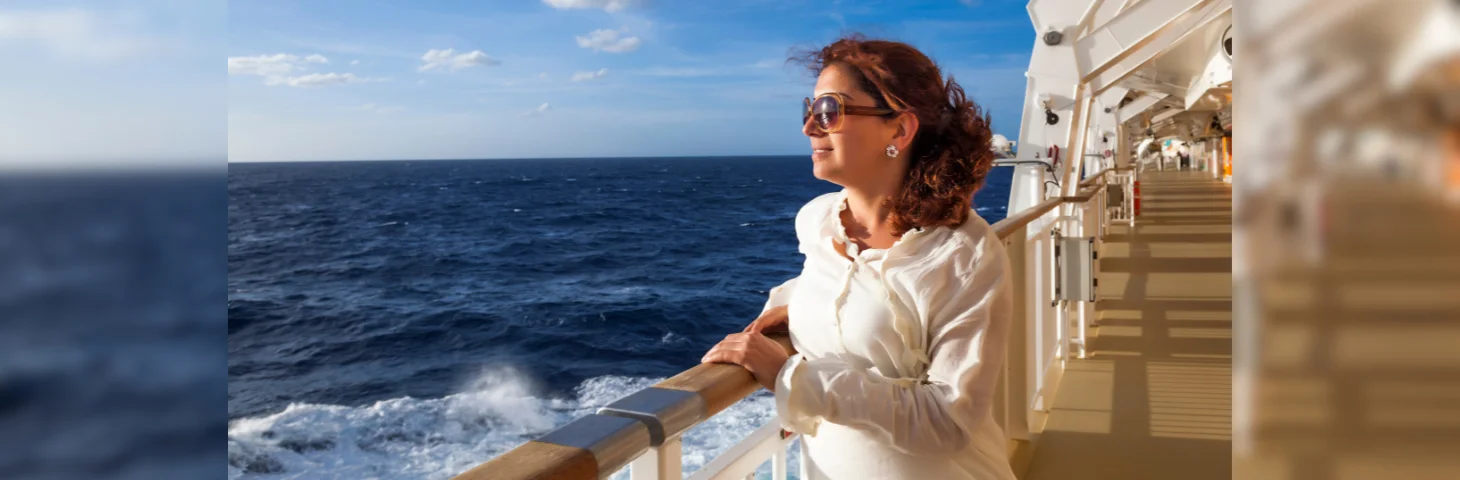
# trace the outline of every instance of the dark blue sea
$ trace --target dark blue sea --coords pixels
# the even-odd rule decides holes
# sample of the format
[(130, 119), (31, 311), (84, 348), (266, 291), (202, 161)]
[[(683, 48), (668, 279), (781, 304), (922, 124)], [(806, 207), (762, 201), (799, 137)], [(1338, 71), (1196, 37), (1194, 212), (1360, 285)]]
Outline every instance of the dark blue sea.
[[(739, 330), (761, 310), (768, 289), (800, 272), (792, 219), (806, 201), (841, 187), (813, 178), (808, 156), (762, 157), (636, 158), (230, 164), (228, 178), (228, 449), (230, 478), (447, 478), (602, 405), (690, 367), (720, 338)], [(769, 396), (757, 395), (685, 435), (685, 470), (704, 464), (775, 414)], [(991, 223), (1004, 218), (1011, 170), (999, 167), (975, 198), (977, 212)]]
[(223, 301), (226, 295), (224, 176), (220, 168), (183, 171), (9, 172), (0, 173), (0, 479), (192, 479), (216, 477), (226, 453), (219, 439), (227, 428), (223, 405), (227, 387), (219, 373), (226, 363)]

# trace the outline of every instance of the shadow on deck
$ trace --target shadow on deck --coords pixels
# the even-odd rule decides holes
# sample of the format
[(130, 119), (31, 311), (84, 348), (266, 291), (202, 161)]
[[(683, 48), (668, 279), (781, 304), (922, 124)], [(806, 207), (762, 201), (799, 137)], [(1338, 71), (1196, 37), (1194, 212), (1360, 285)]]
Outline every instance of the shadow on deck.
[(1193, 172), (1162, 172), (1142, 174), (1142, 210), (1134, 228), (1115, 226), (1106, 237), (1102, 253), (1096, 325), (1089, 331), (1090, 358), (1069, 361), (1044, 429), (1033, 452), (1025, 479), (1231, 479), (1232, 278), (1231, 267), (1231, 186)]

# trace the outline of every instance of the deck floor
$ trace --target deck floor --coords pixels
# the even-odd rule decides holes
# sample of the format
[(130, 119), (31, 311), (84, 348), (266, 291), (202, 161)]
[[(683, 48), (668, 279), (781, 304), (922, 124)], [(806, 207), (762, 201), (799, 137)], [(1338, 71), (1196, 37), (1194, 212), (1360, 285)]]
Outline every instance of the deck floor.
[(1285, 221), (1280, 202), (1270, 200), (1267, 208), (1250, 207), (1255, 212), (1247, 223), (1266, 234), (1252, 236), (1247, 251), (1260, 257), (1251, 268), (1257, 273), (1240, 296), (1254, 299), (1262, 342), (1249, 354), (1256, 374), (1246, 461), (1237, 463), (1236, 476), (1255, 480), (1307, 478), (1460, 478), (1460, 369), (1460, 283), (1460, 205), (1442, 202), (1425, 188), (1376, 178), (1332, 179), (1324, 186), (1327, 210), (1319, 217), (1322, 236), (1304, 235), (1304, 221)]
[(1070, 360), (1024, 478), (1034, 480), (1073, 479), (1231, 479), (1232, 251), (1231, 186), (1197, 172), (1142, 172), (1142, 210), (1133, 229), (1121, 225), (1108, 232), (1101, 255), (1097, 325), (1090, 330), (1090, 358)]

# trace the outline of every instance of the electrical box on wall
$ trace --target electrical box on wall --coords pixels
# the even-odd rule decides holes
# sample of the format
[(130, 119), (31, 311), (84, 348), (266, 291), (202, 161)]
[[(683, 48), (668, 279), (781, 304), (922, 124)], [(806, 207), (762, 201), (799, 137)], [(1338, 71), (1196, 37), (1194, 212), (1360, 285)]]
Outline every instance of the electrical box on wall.
[(1059, 300), (1070, 301), (1096, 301), (1096, 286), (1094, 274), (1096, 256), (1093, 237), (1063, 237), (1059, 239), (1058, 268), (1061, 273), (1057, 293)]

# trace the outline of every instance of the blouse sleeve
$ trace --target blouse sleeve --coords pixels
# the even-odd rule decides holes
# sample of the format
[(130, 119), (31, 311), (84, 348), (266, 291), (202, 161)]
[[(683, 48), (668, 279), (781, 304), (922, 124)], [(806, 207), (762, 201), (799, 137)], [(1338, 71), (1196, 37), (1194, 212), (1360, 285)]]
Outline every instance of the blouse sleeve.
[(945, 260), (932, 259), (930, 269), (919, 276), (917, 302), (926, 306), (931, 361), (926, 382), (897, 381), (833, 358), (807, 360), (797, 354), (787, 361), (776, 381), (777, 412), (786, 429), (813, 436), (823, 420), (872, 433), (897, 450), (914, 455), (946, 455), (964, 450), (989, 416), (996, 383), (1004, 362), (1008, 326), (1013, 309), (1008, 260), (999, 241), (989, 235), (958, 249)]
[(779, 306), (783, 306), (788, 304), (799, 276), (792, 278), (773, 288), (769, 291), (768, 298), (761, 313), (763, 314), (771, 309)]

